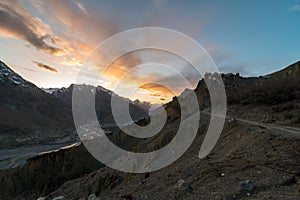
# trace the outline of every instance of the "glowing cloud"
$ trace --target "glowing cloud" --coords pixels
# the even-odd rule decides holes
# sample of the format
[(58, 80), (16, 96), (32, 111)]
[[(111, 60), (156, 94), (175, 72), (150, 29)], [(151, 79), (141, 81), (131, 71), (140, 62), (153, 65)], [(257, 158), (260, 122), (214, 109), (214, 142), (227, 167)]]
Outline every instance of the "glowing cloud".
[(55, 68), (51, 67), (48, 65), (38, 62), (34, 61), (34, 62), (38, 68), (39, 68), (51, 71), (52, 72), (58, 73), (58, 70)]
[[(176, 95), (171, 91), (171, 90), (166, 87), (165, 86), (153, 83), (148, 83), (150, 84), (147, 84), (140, 86), (140, 88), (146, 90), (150, 92), (150, 96), (163, 97), (172, 97)], [(153, 93), (154, 92), (156, 93)]]

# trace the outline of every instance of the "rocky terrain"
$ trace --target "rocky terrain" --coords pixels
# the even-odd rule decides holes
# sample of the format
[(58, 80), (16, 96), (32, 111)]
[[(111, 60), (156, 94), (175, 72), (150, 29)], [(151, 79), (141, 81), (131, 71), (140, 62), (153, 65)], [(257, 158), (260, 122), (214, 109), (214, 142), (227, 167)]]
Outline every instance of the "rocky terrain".
[[(206, 132), (210, 120), (209, 95), (204, 82), (200, 81), (195, 90), (202, 110), (198, 133), (194, 142), (181, 158), (166, 168), (154, 172), (142, 174), (128, 174), (107, 168), (93, 158), (82, 145), (30, 158), (24, 166), (8, 170), (2, 170), (0, 174), (0, 199), (115, 199), (119, 200), (142, 199), (156, 200), (161, 199), (283, 199), (299, 199), (300, 195), (300, 117), (299, 77), (297, 70), (297, 65), (292, 65), (293, 76), (286, 77), (269, 75), (265, 77), (243, 78), (236, 74), (222, 75), (228, 96), (228, 115), (221, 137), (212, 152), (204, 159), (198, 159), (198, 152)], [(162, 147), (169, 142), (176, 133), (180, 119), (180, 108), (176, 97), (166, 107), (168, 118), (165, 128), (157, 135), (145, 140), (132, 139), (119, 130), (114, 131), (109, 138), (124, 149), (144, 152)], [(148, 123), (147, 118), (137, 123), (143, 125)], [(290, 71), (291, 66), (280, 72), (285, 74), (285, 70)]]

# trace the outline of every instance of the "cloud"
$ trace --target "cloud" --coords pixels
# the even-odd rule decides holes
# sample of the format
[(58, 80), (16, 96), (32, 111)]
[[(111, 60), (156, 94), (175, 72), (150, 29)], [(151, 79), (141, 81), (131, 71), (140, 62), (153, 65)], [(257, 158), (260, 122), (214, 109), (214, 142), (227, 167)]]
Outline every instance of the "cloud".
[[(36, 0), (31, 0), (32, 4), (37, 8), (39, 12), (47, 17), (51, 20), (55, 19), (64, 25), (64, 29), (67, 33), (68, 37), (73, 36), (77, 38), (83, 38), (91, 44), (97, 44), (108, 37), (115, 33), (119, 32), (119, 26), (117, 26), (113, 20), (111, 20), (104, 16), (99, 16), (99, 13), (91, 13), (86, 9), (82, 3), (75, 3), (74, 1), (66, 0), (63, 1), (59, 0), (44, 1)], [(76, 32), (76, 35), (73, 33)]]
[[(29, 43), (25, 46), (32, 46), (39, 50), (47, 53), (53, 56), (60, 56), (61, 58), (60, 63), (64, 65), (71, 66), (78, 66), (82, 65), (82, 61), (86, 58), (88, 54), (93, 48), (93, 46), (83, 42), (84, 38), (80, 39), (74, 38), (67, 32), (62, 34), (58, 32), (54, 34), (51, 29), (50, 26), (40, 19), (27, 11), (20, 2), (16, 1), (8, 1), (0, 0), (0, 36), (20, 39)], [(55, 20), (55, 16), (48, 15), (45, 13), (41, 13), (44, 17), (53, 19), (60, 24), (62, 22)], [(44, 6), (41, 1), (31, 1)], [(74, 15), (72, 20), (77, 19), (77, 15)], [(61, 26), (58, 24), (54, 24), (53, 27)], [(67, 27), (73, 31), (73, 27)], [(77, 5), (74, 3), (75, 7)], [(78, 32), (77, 30), (73, 32)], [(78, 7), (75, 8), (79, 9)]]
[[(132, 54), (129, 53), (122, 56), (109, 65), (109, 67), (105, 72), (103, 75), (106, 77), (111, 78), (118, 80), (124, 76), (128, 71), (136, 67), (140, 64), (141, 64), (141, 61), (138, 55), (134, 53)], [(131, 74), (127, 75), (126, 80), (129, 81), (135, 80), (137, 78), (134, 72)], [(102, 58), (97, 64), (99, 65), (96, 65), (102, 67), (101, 63), (99, 62), (102, 62)]]
[[(113, 34), (119, 32), (119, 27), (111, 20), (99, 15), (99, 12), (92, 13), (87, 9), (83, 3), (67, 0), (62, 1), (60, 0), (43, 1), (37, 0), (29, 0), (35, 9), (36, 8), (39, 13), (44, 16), (47, 20), (55, 29), (57, 37), (56, 38), (56, 44), (62, 46), (66, 54), (61, 62), (62, 65), (75, 66), (81, 66), (83, 62), (89, 55), (96, 45)], [(102, 58), (102, 55), (98, 54), (96, 59)]]
[(39, 68), (51, 71), (52, 72), (58, 73), (58, 70), (55, 68), (51, 67), (48, 65), (38, 62), (34, 61), (34, 62), (38, 68)]
[[(89, 56), (90, 65), (85, 69), (87, 80), (91, 80), (104, 69), (106, 57), (101, 53), (101, 49), (95, 51), (90, 55), (90, 51), (100, 42), (112, 35), (121, 31), (124, 26), (120, 26), (107, 15), (103, 16), (101, 13), (91, 12), (86, 5), (84, 0), (82, 2), (67, 0), (62, 1), (58, 0), (45, 1), (35, 0), (29, 0), (32, 4), (43, 17), (49, 23), (55, 27), (56, 35), (54, 38), (57, 45), (61, 46), (66, 54), (60, 61), (60, 65), (77, 66), (82, 65), (84, 60)], [(185, 62), (179, 57), (174, 59), (174, 55), (167, 56), (160, 51), (152, 53), (143, 51), (144, 53), (139, 52), (135, 54), (131, 54), (123, 56), (112, 63), (107, 71), (103, 75), (105, 81), (114, 87), (126, 73), (125, 84), (138, 86), (145, 83), (158, 82), (167, 87), (171, 88), (173, 92), (163, 87), (156, 85), (149, 85), (142, 88), (148, 91), (149, 96), (157, 95), (157, 100), (161, 97), (174, 96), (181, 93), (187, 87), (191, 87), (188, 85), (183, 85), (182, 81), (178, 81), (178, 76), (173, 76), (167, 73), (163, 69), (153, 70), (145, 70), (146, 73), (133, 72), (132, 69), (141, 64), (155, 61), (166, 65), (172, 67), (190, 81), (191, 85), (195, 86), (200, 78), (198, 74)], [(157, 11), (155, 14), (142, 21), (140, 25), (151, 26), (155, 26), (170, 24), (174, 21), (173, 12), (161, 13)], [(198, 34), (200, 30), (199, 26), (196, 27), (186, 23), (187, 19), (183, 18), (179, 20), (177, 19), (179, 26), (172, 27), (177, 29), (178, 27), (191, 35)], [(152, 0), (156, 6), (165, 6), (168, 2), (165, 0)], [(177, 41), (173, 44), (179, 49), (186, 49), (186, 45)], [(218, 46), (214, 46), (209, 50), (214, 52), (218, 50)], [(150, 44), (154, 41), (144, 41)], [(200, 27), (204, 23), (200, 22)], [(120, 49), (123, 49), (121, 43)], [(133, 73), (128, 74), (129, 71)]]
[(150, 94), (150, 96), (160, 97), (162, 95), (159, 93), (154, 93)]
[(151, 94), (150, 95), (150, 96), (163, 97), (172, 97), (176, 95), (171, 91), (171, 90), (164, 86), (159, 84), (153, 83), (150, 83), (143, 85), (138, 88), (140, 88), (146, 90), (150, 92), (156, 92)]
[(82, 9), (82, 13), (83, 11), (86, 15), (88, 13), (87, 9), (85, 7), (82, 3), (78, 2), (76, 4), (81, 11)]
[(39, 18), (33, 16), (24, 9), (21, 4), (16, 1), (10, 1), (0, 0), (0, 35), (8, 37), (21, 39), (26, 41), (33, 46), (38, 49), (50, 54), (58, 56), (64, 55), (64, 51), (61, 49), (50, 45), (45, 41), (49, 41), (53, 43), (55, 39), (52, 35), (51, 29), (44, 24)]

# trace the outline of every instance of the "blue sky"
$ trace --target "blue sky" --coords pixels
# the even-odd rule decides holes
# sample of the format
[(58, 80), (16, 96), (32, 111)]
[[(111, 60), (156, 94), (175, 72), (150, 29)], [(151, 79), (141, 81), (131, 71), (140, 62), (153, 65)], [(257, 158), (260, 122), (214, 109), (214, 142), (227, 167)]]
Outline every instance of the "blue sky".
[(160, 26), (174, 29), (190, 35), (204, 46), (208, 46), (212, 44), (218, 46), (220, 51), (215, 55), (212, 54), (221, 69), (227, 72), (234, 71), (239, 71), (246, 76), (266, 74), (281, 68), (300, 59), (300, 5), (300, 1), (294, 0), (254, 0), (250, 1), (230, 0), (225, 1), (217, 0), (206, 1), (192, 0), (183, 1), (179, 0), (144, 1), (136, 0), (113, 0), (108, 2), (90, 4), (89, 8), (95, 11), (102, 12), (106, 15), (117, 20), (123, 30), (143, 26)]
[[(0, 25), (0, 51), (1, 59), (7, 63), (16, 71), (25, 78), (42, 87), (58, 87), (67, 86), (75, 81), (77, 73), (84, 59), (93, 47), (111, 35), (133, 28), (148, 26), (154, 26), (174, 29), (190, 36), (206, 48), (218, 66), (221, 72), (239, 72), (245, 76), (251, 76), (264, 75), (280, 69), (300, 59), (300, 0), (253, 0), (249, 1), (239, 0), (212, 0), (208, 1), (192, 0), (112, 0), (108, 1), (100, 0), (84, 0), (65, 1), (55, 0), (49, 1), (27, 0), (12, 1), (0, 0), (0, 14), (2, 19)], [(109, 84), (103, 86), (111, 89)]]

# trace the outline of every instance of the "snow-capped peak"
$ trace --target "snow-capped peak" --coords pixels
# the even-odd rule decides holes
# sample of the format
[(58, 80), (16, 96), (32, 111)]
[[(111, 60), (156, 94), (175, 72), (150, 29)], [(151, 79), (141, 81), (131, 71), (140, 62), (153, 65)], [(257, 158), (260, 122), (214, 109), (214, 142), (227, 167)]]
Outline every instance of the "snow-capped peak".
[(49, 94), (52, 94), (58, 90), (60, 89), (57, 88), (41, 88), (43, 91)]
[(4, 63), (0, 61), (0, 85), (15, 85), (27, 86), (32, 86), (34, 85), (25, 80), (20, 76), (12, 70)]

